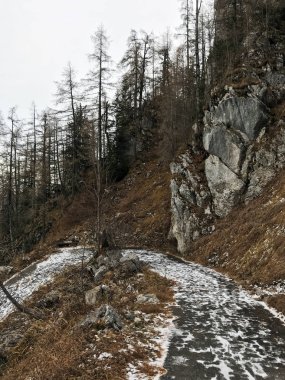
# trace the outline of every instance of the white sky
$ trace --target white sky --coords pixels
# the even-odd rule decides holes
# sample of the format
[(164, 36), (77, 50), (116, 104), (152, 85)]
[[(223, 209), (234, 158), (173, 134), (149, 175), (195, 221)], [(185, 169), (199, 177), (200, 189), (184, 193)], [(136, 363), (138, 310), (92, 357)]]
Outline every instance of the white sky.
[(1, 53), (0, 70), (0, 109), (6, 119), (8, 109), (14, 105), (18, 106), (18, 115), (26, 117), (34, 100), (38, 108), (42, 109), (52, 104), (53, 99), (52, 95), (55, 91), (54, 81), (59, 80), (64, 67), (70, 61), (78, 73), (79, 78), (88, 71), (88, 63), (87, 54), (91, 52), (92, 48), (90, 37), (101, 23), (103, 24), (111, 40), (110, 53), (115, 63), (120, 60), (126, 49), (126, 42), (131, 29), (152, 31), (157, 35), (162, 35), (170, 26), (173, 31), (180, 23), (180, 17), (179, 12), (180, 4), (178, 0), (0, 0), (0, 49)]

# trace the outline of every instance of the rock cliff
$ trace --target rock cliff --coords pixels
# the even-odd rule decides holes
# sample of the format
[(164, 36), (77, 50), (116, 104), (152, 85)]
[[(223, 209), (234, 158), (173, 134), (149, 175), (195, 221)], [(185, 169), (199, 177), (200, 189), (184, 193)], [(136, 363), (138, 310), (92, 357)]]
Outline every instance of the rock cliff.
[[(285, 58), (284, 29), (272, 28), (262, 33), (260, 24), (258, 30), (252, 31), (244, 36), (236, 63), (236, 67), (231, 67), (212, 92), (210, 104), (203, 117), (203, 138), (204, 158), (197, 164), (194, 153), (189, 149), (171, 164), (172, 179), (171, 184), (171, 200), (172, 222), (169, 236), (177, 241), (178, 250), (183, 253), (191, 249), (191, 242), (201, 235), (209, 234), (215, 229), (214, 224), (215, 219), (225, 217), (235, 207), (260, 195), (263, 189), (285, 165)], [(224, 7), (220, 9), (216, 1), (216, 12), (224, 12)], [(285, 10), (280, 1), (281, 15)], [(216, 32), (217, 38), (225, 34)]]

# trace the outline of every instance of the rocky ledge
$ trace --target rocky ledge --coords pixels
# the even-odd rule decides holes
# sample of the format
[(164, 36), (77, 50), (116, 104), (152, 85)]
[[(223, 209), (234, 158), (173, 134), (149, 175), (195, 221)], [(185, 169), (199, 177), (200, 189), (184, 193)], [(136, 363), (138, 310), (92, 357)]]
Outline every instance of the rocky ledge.
[(214, 231), (214, 222), (216, 218), (225, 217), (237, 205), (248, 201), (261, 194), (263, 189), (285, 165), (285, 122), (284, 118), (285, 96), (285, 72), (283, 67), (278, 71), (271, 70), (263, 75), (258, 84), (246, 86), (242, 94), (230, 86), (225, 86), (223, 93), (205, 113), (203, 121), (203, 144), (207, 157), (197, 164), (197, 160), (194, 153), (189, 149), (171, 164), (172, 179), (171, 184), (171, 201), (172, 221), (169, 237), (177, 241), (178, 250), (183, 253), (191, 248), (191, 242), (200, 236), (208, 234)]

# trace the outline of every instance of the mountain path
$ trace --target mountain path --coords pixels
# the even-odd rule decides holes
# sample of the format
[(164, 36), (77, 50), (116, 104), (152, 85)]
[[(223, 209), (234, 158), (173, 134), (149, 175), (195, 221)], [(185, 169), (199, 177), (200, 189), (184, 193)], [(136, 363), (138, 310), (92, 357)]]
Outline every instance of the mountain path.
[[(142, 250), (125, 250), (124, 253), (134, 253), (151, 266), (159, 274), (175, 281), (175, 296), (176, 302), (172, 309), (175, 318), (174, 325), (171, 332), (164, 366), (167, 372), (160, 379), (197, 380), (207, 379), (214, 380), (234, 380), (285, 379), (285, 324), (269, 310), (264, 303), (255, 300), (226, 277), (212, 270), (199, 265), (182, 261), (159, 253)], [(42, 262), (34, 263), (5, 282), (7, 288), (17, 300), (23, 301), (33, 294), (40, 286), (52, 281), (55, 275), (72, 265), (79, 265), (82, 261), (92, 256), (92, 252), (79, 248), (61, 249), (57, 254), (52, 255)], [(0, 295), (0, 322), (15, 309), (1, 292)]]

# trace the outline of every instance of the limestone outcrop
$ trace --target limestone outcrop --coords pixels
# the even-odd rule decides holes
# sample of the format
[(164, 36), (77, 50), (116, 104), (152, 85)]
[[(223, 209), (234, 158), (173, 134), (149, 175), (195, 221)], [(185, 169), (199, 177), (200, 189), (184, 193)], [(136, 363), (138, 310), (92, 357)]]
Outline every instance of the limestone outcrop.
[(261, 194), (263, 189), (285, 165), (285, 129), (284, 110), (279, 113), (277, 118), (272, 112), (272, 104), (284, 107), (285, 93), (285, 73), (274, 71), (264, 77), (262, 82), (257, 86), (248, 86), (246, 95), (242, 96), (232, 88), (226, 87), (224, 96), (206, 112), (203, 121), (203, 145), (207, 155), (205, 159), (199, 163), (199, 171), (195, 162), (195, 155), (189, 150), (172, 163), (170, 168), (172, 173), (171, 190), (171, 200), (172, 222), (169, 237), (177, 241), (177, 247), (180, 252), (185, 252), (191, 249), (191, 242), (204, 234), (211, 233), (214, 229), (214, 219), (226, 216), (236, 206)]
[[(224, 217), (230, 213), (232, 209), (260, 195), (265, 187), (285, 165), (285, 39), (283, 15), (285, 10), (284, 1), (278, 0), (270, 4), (271, 17), (268, 21), (267, 30), (262, 29), (261, 15), (258, 11), (254, 2), (249, 2), (238, 9), (228, 7), (226, 0), (215, 0), (216, 25), (214, 53), (209, 58), (215, 70), (208, 109), (204, 113), (202, 128), (203, 147), (197, 153), (197, 147), (189, 149), (171, 164), (172, 179), (171, 184), (171, 202), (172, 220), (169, 237), (176, 240), (179, 252), (191, 251), (191, 242), (200, 236), (213, 231), (215, 219)], [(233, 43), (237, 37), (232, 24), (223, 21), (231, 14), (239, 31), (239, 44), (233, 47)], [(250, 32), (244, 26), (245, 14), (251, 27)], [(197, 155), (204, 158), (197, 165)], [(233, 61), (228, 63), (226, 57), (231, 56)], [(234, 51), (227, 51), (230, 45)]]
[(203, 172), (197, 173), (195, 162), (192, 160), (190, 152), (186, 152), (177, 159), (177, 161), (171, 164), (172, 181), (171, 182), (171, 206), (172, 216), (171, 229), (168, 238), (177, 240), (177, 247), (180, 252), (185, 252), (190, 246), (192, 241), (197, 239), (202, 234), (207, 234), (213, 231), (213, 217), (211, 207), (211, 197), (209, 189), (207, 186), (205, 175)]

